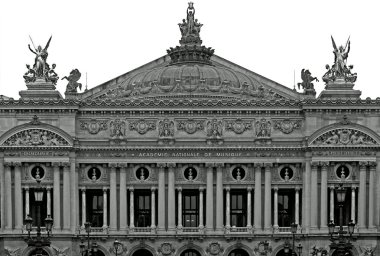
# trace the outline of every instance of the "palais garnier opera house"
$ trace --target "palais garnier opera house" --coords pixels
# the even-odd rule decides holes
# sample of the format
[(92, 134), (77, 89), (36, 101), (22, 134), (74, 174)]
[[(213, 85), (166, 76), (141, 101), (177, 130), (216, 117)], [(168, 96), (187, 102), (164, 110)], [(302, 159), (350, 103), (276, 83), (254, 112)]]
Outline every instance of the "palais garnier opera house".
[[(349, 40), (341, 45), (328, 35), (325, 39), (332, 42), (332, 55), (321, 68), (322, 77), (314, 77), (307, 68), (303, 69), (298, 85), (299, 91), (282, 85), (214, 54), (214, 50), (201, 41), (202, 18), (195, 13), (196, 5), (183, 6), (183, 21), (179, 20), (179, 43), (172, 42), (165, 55), (91, 89), (82, 88), (80, 71), (74, 68), (60, 83), (68, 83), (63, 97), (56, 89), (57, 81), (63, 78), (55, 72), (54, 52), (49, 50), (52, 38), (40, 46), (29, 43), (30, 62), (23, 74), (25, 85), (18, 100), (3, 95), (0, 99), (0, 186), (1, 204), (0, 255), (23, 256), (41, 255), (46, 256), (221, 256), (380, 255), (379, 237), (380, 213), (380, 99), (360, 99), (361, 91), (355, 89), (356, 73), (349, 60), (350, 50), (356, 50)], [(325, 89), (317, 96), (313, 82), (320, 79), (325, 83)]]

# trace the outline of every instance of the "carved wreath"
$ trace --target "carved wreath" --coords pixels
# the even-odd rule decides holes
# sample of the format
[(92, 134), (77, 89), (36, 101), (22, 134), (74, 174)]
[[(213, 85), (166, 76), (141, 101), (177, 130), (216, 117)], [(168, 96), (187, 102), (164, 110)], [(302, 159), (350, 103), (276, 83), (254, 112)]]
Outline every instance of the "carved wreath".
[(80, 127), (82, 130), (86, 130), (91, 134), (96, 134), (100, 131), (103, 130), (107, 130), (107, 121), (97, 121), (96, 119), (92, 119), (92, 120), (88, 122), (82, 121), (81, 120)]
[(157, 129), (156, 128), (156, 125), (154, 121), (148, 121), (144, 119), (139, 119), (141, 120), (135, 120), (130, 122), (130, 126), (129, 127), (130, 131), (136, 131), (140, 134), (142, 135), (147, 133), (148, 131)]
[(204, 128), (204, 122), (202, 121), (190, 119), (183, 121), (179, 121), (177, 127), (178, 130), (182, 130), (188, 133), (189, 134), (193, 134), (197, 131), (205, 129)]
[(236, 133), (237, 134), (241, 134), (245, 132), (246, 130), (250, 130), (252, 129), (252, 125), (251, 122), (247, 121), (244, 121), (240, 119), (238, 119), (234, 121), (227, 121), (226, 126), (226, 130), (232, 131)]
[(283, 120), (276, 120), (274, 124), (274, 129), (280, 130), (281, 131), (286, 134), (290, 134), (295, 129), (299, 129), (301, 126), (301, 120), (293, 121), (289, 119), (285, 119)]

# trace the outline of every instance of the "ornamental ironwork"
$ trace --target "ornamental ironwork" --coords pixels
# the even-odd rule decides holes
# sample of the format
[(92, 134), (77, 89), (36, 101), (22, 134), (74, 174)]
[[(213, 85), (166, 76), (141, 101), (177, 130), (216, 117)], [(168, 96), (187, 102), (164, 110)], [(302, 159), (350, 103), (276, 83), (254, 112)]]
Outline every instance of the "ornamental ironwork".
[(42, 129), (27, 129), (29, 130), (24, 130), (16, 133), (6, 140), (3, 144), (5, 146), (67, 146), (69, 145), (68, 141), (61, 136), (51, 131)]

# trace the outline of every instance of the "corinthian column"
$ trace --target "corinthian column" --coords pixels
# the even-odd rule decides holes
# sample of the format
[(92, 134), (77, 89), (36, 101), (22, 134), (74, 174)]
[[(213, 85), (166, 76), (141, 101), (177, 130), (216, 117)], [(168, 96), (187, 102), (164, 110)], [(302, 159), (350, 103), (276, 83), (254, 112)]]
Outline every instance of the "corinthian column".
[(200, 187), (199, 190), (199, 228), (202, 229), (204, 228), (203, 217), (203, 195), (204, 187)]
[(24, 220), (26, 217), (26, 216), (30, 215), (30, 208), (29, 193), (29, 187), (25, 187), (24, 190), (25, 188), (25, 216)]
[(212, 231), (213, 229), (214, 223), (213, 208), (214, 203), (213, 196), (213, 164), (211, 163), (206, 163), (207, 171), (207, 178), (206, 197), (206, 206), (207, 204), (206, 211), (206, 225), (207, 231)]
[(156, 227), (155, 223), (156, 219), (156, 206), (155, 193), (156, 189), (157, 188), (153, 187), (151, 189), (151, 229), (155, 229)]
[(375, 188), (376, 162), (370, 162), (369, 165), (369, 172), (370, 170), (369, 177), (369, 201), (368, 212), (369, 210), (368, 219), (368, 227), (370, 228), (374, 228), (375, 226), (375, 192)]
[(5, 228), (8, 229), (12, 229), (12, 216), (13, 218), (12, 209), (12, 188), (11, 169), (11, 163), (5, 163), (5, 194), (9, 196), (4, 197), (6, 198), (6, 208), (5, 206), (6, 212), (6, 224)]
[(226, 229), (230, 229), (230, 187), (226, 187), (225, 189), (226, 191)]
[(126, 181), (126, 167), (122, 166), (120, 169), (120, 198), (120, 206), (119, 210), (120, 212), (119, 216), (120, 222), (120, 230), (126, 230), (128, 225), (127, 224), (127, 200)]
[(330, 188), (330, 220), (333, 221), (334, 221), (334, 206), (335, 208), (334, 200), (335, 192), (334, 194), (334, 189), (335, 189), (333, 185), (331, 185)]
[(177, 224), (178, 229), (182, 229), (183, 225), (182, 224), (182, 189), (183, 188), (179, 187), (177, 189), (178, 194), (177, 192), (178, 201), (177, 199), (178, 203), (178, 226)]
[(169, 163), (167, 164), (168, 168), (168, 231), (175, 232), (175, 178), (174, 173), (175, 163)]
[(358, 222), (359, 228), (365, 229), (366, 215), (366, 168), (367, 162), (360, 162), (359, 165), (359, 188), (358, 215)]
[(305, 194), (303, 204), (304, 208), (304, 221), (303, 225), (305, 226), (305, 230), (308, 234), (310, 228), (311, 202), (311, 189), (310, 185), (311, 171), (311, 165), (310, 156), (308, 152), (306, 156), (307, 158), (305, 164), (304, 182)]
[(21, 179), (21, 163), (19, 162), (14, 164), (14, 184), (15, 212), (15, 228), (17, 229), (21, 229), (23, 224), (22, 213), (23, 215), (22, 202), (22, 198)]
[(278, 187), (274, 187), (274, 229), (277, 230), (278, 230)]
[(71, 203), (70, 210), (71, 213), (70, 218), (70, 228), (72, 233), (75, 233), (76, 228), (79, 221), (77, 223), (77, 218), (79, 218), (78, 212), (79, 212), (78, 208), (79, 208), (78, 200), (79, 200), (78, 178), (78, 175), (76, 169), (75, 154), (71, 154), (70, 165), (70, 175), (69, 173), (70, 179), (70, 195), (71, 197), (69, 201)]
[(295, 222), (298, 226), (299, 222), (299, 193), (300, 189), (297, 185), (295, 188)]
[(131, 186), (129, 190), (130, 194), (130, 215), (129, 213), (130, 219), (130, 229), (133, 230), (134, 226), (135, 228), (134, 221), (134, 188), (132, 187)]
[(216, 188), (216, 231), (218, 232), (222, 232), (223, 230), (223, 216), (224, 212), (223, 205), (223, 165), (222, 163), (218, 163), (216, 167), (217, 167), (217, 172), (216, 183), (217, 181)]
[(356, 195), (355, 191), (356, 187), (354, 186), (352, 186), (351, 191), (351, 218), (354, 223), (356, 223)]
[(255, 179), (254, 198), (254, 222), (255, 230), (261, 231), (262, 227), (261, 222), (261, 171), (262, 165), (260, 164), (255, 164)]
[(265, 166), (265, 187), (264, 192), (265, 190), (265, 196), (264, 201), (265, 199), (264, 210), (265, 214), (264, 215), (264, 227), (266, 231), (271, 231), (271, 203), (272, 205), (271, 198), (271, 183), (272, 179), (271, 176), (271, 172), (272, 164), (266, 163)]
[(69, 229), (70, 227), (71, 199), (72, 199), (70, 195), (70, 163), (64, 163), (63, 166), (63, 204), (64, 208), (63, 215), (63, 229)]
[(327, 185), (327, 174), (328, 162), (324, 162), (322, 163), (321, 174), (321, 197), (320, 216), (320, 224), (321, 228), (327, 228), (327, 208), (328, 204), (327, 195), (328, 190)]
[(103, 228), (107, 228), (108, 226), (108, 203), (107, 188), (103, 188)]
[(81, 187), (82, 197), (82, 228), (85, 228), (85, 224), (87, 220), (86, 219), (86, 214), (87, 216), (86, 211), (86, 189), (84, 186), (82, 189)]
[(49, 185), (47, 188), (46, 186), (47, 194), (47, 215), (50, 215), (51, 217), (51, 188)]
[(311, 180), (311, 226), (313, 228), (317, 228), (317, 224), (318, 210), (318, 186), (317, 181), (318, 183), (317, 176), (317, 170), (318, 166), (317, 163), (312, 163)]
[(252, 207), (252, 203), (251, 194), (252, 188), (253, 187), (249, 186), (247, 188), (247, 228), (250, 229), (252, 228), (251, 220), (252, 218), (252, 213), (251, 209)]
[(116, 165), (112, 164), (110, 166), (110, 209), (112, 209), (110, 212), (110, 230), (116, 230), (117, 228), (117, 200), (116, 195), (117, 191), (116, 172)]
[(166, 211), (165, 202), (165, 164), (161, 163), (158, 163), (157, 166), (159, 168), (158, 179), (158, 225), (157, 230), (160, 231), (165, 231), (166, 227), (165, 226)]
[(54, 219), (53, 217), (54, 225), (54, 229), (60, 229), (61, 227), (60, 202), (60, 170), (59, 163), (52, 163), (53, 167), (53, 201), (54, 199), (53, 208), (53, 213)]

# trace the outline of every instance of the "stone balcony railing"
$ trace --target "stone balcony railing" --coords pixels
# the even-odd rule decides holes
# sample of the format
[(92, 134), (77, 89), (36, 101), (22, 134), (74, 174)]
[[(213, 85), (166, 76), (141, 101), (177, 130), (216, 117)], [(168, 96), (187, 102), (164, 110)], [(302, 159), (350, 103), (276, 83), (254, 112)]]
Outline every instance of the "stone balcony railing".
[(203, 235), (204, 233), (204, 227), (177, 227), (176, 229), (176, 233), (179, 234), (196, 234)]
[[(109, 233), (109, 227), (91, 227), (90, 230), (90, 234), (93, 235), (108, 235)], [(76, 234), (79, 235), (87, 235), (87, 233), (84, 227), (80, 226), (76, 229)]]
[(224, 232), (226, 234), (253, 234), (254, 230), (253, 227), (237, 227), (234, 226), (230, 227), (225, 227)]
[(154, 227), (133, 227), (131, 228), (130, 226), (129, 230), (129, 234), (156, 234), (156, 228)]

